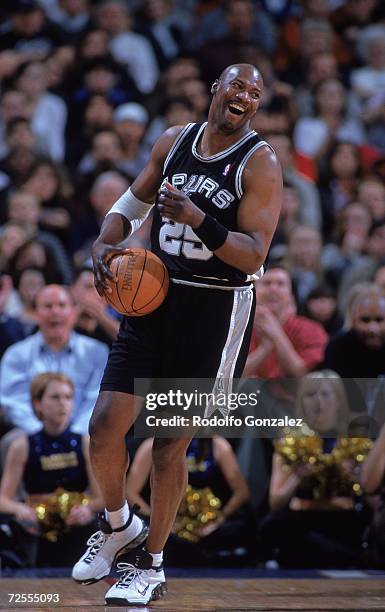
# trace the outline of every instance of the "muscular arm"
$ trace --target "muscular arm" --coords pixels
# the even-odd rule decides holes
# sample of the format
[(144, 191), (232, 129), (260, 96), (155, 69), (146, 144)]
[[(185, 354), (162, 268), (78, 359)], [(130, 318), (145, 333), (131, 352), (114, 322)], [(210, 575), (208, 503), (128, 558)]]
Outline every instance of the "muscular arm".
[[(128, 236), (131, 230), (131, 223), (124, 215), (117, 213), (107, 215), (102, 225), (100, 234), (93, 246), (92, 253), (94, 265), (95, 286), (100, 295), (111, 291), (105, 279), (113, 279), (108, 264), (109, 259), (114, 255), (119, 253), (123, 250), (117, 246)], [(175, 126), (166, 130), (153, 147), (149, 161), (132, 185), (131, 190), (134, 196), (143, 202), (151, 204), (155, 201), (162, 179), (163, 164), (172, 145), (183, 126)]]
[(239, 232), (229, 232), (225, 243), (214, 254), (226, 263), (239, 269), (249, 274), (256, 272), (264, 262), (277, 224), (281, 208), (282, 192), (282, 177), (280, 165), (274, 153), (268, 147), (255, 153), (249, 161), (244, 171), (243, 178), (243, 187), (244, 193), (239, 206), (237, 220)]

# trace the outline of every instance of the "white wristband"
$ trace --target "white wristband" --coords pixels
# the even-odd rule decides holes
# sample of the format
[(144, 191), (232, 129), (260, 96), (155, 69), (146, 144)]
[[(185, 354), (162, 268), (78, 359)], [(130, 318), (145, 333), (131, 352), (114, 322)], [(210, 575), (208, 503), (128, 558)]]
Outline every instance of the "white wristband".
[(112, 213), (119, 213), (130, 221), (131, 227), (130, 235), (139, 229), (147, 217), (154, 205), (139, 200), (132, 192), (130, 187), (114, 204), (106, 215), (107, 216)]

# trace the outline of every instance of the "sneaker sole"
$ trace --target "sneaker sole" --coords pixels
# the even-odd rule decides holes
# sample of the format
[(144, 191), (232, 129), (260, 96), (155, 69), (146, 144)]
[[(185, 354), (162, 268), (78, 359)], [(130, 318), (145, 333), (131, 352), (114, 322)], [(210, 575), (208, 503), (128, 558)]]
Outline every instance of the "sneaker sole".
[(135, 606), (139, 607), (146, 606), (153, 601), (159, 600), (165, 595), (167, 594), (167, 582), (157, 584), (150, 597), (147, 602), (140, 602), (117, 597), (106, 598), (105, 602), (107, 606)]
[(77, 583), (85, 586), (97, 583), (98, 582), (109, 576), (112, 569), (118, 557), (143, 543), (148, 536), (149, 528), (147, 525), (144, 525), (142, 530), (135, 539), (130, 542), (117, 551), (111, 565), (110, 569), (108, 573), (99, 578), (96, 578), (84, 580), (79, 580), (72, 577), (73, 580)]

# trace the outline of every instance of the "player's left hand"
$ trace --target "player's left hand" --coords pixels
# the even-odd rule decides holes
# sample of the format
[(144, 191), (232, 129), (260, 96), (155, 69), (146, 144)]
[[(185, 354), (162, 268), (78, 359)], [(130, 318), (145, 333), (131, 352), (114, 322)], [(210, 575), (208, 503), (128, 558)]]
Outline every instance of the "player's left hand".
[(157, 206), (162, 216), (176, 222), (188, 225), (193, 228), (199, 227), (203, 221), (206, 214), (192, 202), (188, 196), (181, 191), (175, 188), (170, 183), (165, 183), (161, 188)]

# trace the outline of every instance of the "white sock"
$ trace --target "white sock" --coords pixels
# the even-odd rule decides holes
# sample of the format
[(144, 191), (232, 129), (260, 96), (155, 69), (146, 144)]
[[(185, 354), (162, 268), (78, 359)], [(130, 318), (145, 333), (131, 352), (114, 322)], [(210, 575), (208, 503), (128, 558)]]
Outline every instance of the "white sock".
[[(153, 566), (156, 567), (160, 566), (162, 564), (163, 560), (163, 551), (159, 552), (161, 553), (150, 553), (153, 559)], [(148, 550), (147, 552), (149, 552)]]
[[(106, 511), (106, 516), (108, 521), (110, 525), (114, 530), (124, 526), (128, 520), (130, 511), (127, 501), (126, 501), (122, 508), (115, 511)], [(121, 533), (124, 534), (124, 538), (134, 539), (139, 534), (142, 529), (142, 522), (137, 515), (134, 514), (131, 521), (130, 525)]]
[(106, 511), (106, 517), (112, 529), (117, 529), (121, 527), (128, 521), (129, 517), (129, 509), (127, 501), (126, 501), (123, 506), (119, 509), (115, 511)]

